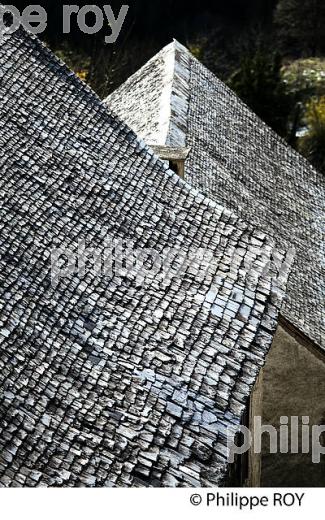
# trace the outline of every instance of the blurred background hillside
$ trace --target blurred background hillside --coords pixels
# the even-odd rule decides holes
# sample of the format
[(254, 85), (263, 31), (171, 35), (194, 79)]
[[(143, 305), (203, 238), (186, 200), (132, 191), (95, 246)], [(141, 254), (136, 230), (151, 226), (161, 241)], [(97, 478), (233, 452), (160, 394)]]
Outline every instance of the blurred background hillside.
[[(103, 98), (113, 91), (160, 49), (175, 38), (185, 45), (211, 70), (224, 81), (268, 124), (306, 157), (317, 168), (325, 173), (325, 0), (202, 0), (190, 3), (183, 0), (124, 0), (130, 7), (121, 34), (115, 44), (104, 44), (104, 38), (109, 32), (108, 26), (96, 35), (87, 36), (79, 30), (75, 21), (70, 35), (62, 35), (62, 4), (68, 3), (55, 0), (38, 0), (38, 4), (46, 8), (48, 15), (48, 29), (41, 37), (65, 62)], [(116, 17), (123, 2), (97, 0), (96, 5), (111, 4)], [(31, 2), (12, 0), (11, 4), (22, 9)], [(91, 2), (78, 1), (79, 6), (86, 5)], [(89, 15), (89, 24), (94, 23)]]

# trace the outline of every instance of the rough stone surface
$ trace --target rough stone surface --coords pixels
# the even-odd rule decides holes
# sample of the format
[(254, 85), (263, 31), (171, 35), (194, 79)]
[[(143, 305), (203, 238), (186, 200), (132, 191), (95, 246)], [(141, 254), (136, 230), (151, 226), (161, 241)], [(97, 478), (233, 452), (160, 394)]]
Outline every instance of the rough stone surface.
[[(259, 119), (237, 96), (191, 55), (187, 49), (175, 41), (164, 49), (106, 100), (109, 106), (151, 145), (163, 136), (158, 123), (156, 135), (151, 125), (152, 121), (162, 121), (159, 116), (161, 100), (169, 99), (170, 108), (163, 113), (170, 117), (169, 124), (163, 119), (164, 130), (168, 126), (166, 141), (159, 144), (191, 147), (191, 152), (185, 164), (185, 180), (209, 197), (231, 209), (266, 233), (276, 238), (279, 247), (284, 249), (295, 248), (296, 258), (288, 284), (287, 296), (282, 312), (283, 316), (307, 336), (325, 349), (324, 301), (325, 297), (324, 286), (324, 176), (318, 172)], [(136, 99), (146, 99), (149, 91), (150, 95), (147, 108), (139, 112), (136, 105)], [(169, 65), (163, 68), (166, 59)]]
[[(312, 446), (312, 428), (324, 424), (325, 416), (325, 365), (323, 357), (312, 349), (308, 349), (305, 344), (279, 326), (277, 331), (263, 371), (263, 377), (256, 390), (261, 394), (260, 409), (255, 410), (262, 418), (262, 424), (271, 424), (279, 431), (281, 417), (289, 417), (289, 439), (294, 429), (290, 426), (297, 421), (298, 427), (298, 453), (270, 453), (269, 442), (267, 436), (263, 439), (261, 461), (261, 476), (260, 485), (264, 487), (325, 487), (325, 462), (322, 456), (318, 464), (312, 461), (312, 450), (306, 454), (302, 453), (302, 417), (309, 417), (309, 441)], [(289, 447), (295, 446), (294, 441), (289, 441)]]
[[(108, 111), (106, 106), (35, 38), (21, 31), (2, 39), (0, 46), (0, 361), (0, 486), (179, 486), (218, 485), (226, 472), (227, 441), (233, 434), (228, 428), (238, 426), (247, 398), (271, 344), (282, 299), (290, 258), (279, 274), (275, 259), (285, 260), (282, 253), (274, 252), (273, 241), (231, 212), (204, 197), (164, 166), (122, 121)], [(128, 265), (120, 275), (98, 276), (89, 268), (84, 275), (77, 271), (51, 284), (51, 252), (58, 247), (69, 247), (75, 252), (77, 242), (83, 240), (103, 256), (107, 238), (134, 242), (134, 249), (150, 248), (161, 254), (173, 247), (193, 258), (180, 274), (178, 257), (172, 258), (165, 276), (150, 270), (140, 282), (133, 267)], [(198, 247), (204, 250), (204, 257), (197, 257)]]

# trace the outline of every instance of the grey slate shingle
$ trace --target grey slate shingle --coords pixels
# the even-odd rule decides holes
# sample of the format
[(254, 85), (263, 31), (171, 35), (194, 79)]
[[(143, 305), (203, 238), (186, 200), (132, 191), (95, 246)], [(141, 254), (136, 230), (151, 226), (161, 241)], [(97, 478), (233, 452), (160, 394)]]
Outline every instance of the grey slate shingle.
[[(179, 486), (218, 485), (225, 474), (227, 426), (238, 425), (247, 398), (272, 341), (287, 274), (276, 269), (272, 240), (227, 210), (199, 194), (162, 164), (125, 124), (107, 110), (106, 106), (35, 38), (20, 30), (0, 43), (0, 321), (0, 486)], [(50, 254), (53, 247), (75, 245), (80, 238), (102, 253), (105, 237), (133, 240), (137, 248), (150, 247), (159, 252), (176, 245), (188, 254), (200, 247), (215, 255), (215, 261), (208, 264), (204, 272), (199, 262), (164, 285), (153, 272), (139, 286), (130, 272), (121, 277), (93, 277), (89, 271), (82, 280), (76, 273), (53, 288), (50, 278)], [(242, 264), (249, 258), (255, 259), (250, 269)]]
[[(185, 47), (175, 41), (166, 47), (106, 100), (107, 104), (149, 144), (191, 147), (191, 152), (185, 164), (185, 180), (207, 196), (233, 210), (243, 218), (275, 238), (280, 247), (286, 250), (295, 247), (296, 258), (288, 283), (287, 296), (282, 313), (284, 317), (319, 346), (325, 347), (324, 303), (325, 299), (324, 282), (324, 209), (325, 205), (324, 176), (318, 172), (270, 129), (227, 87), (200, 63)], [(137, 111), (138, 100), (142, 100), (141, 112)]]

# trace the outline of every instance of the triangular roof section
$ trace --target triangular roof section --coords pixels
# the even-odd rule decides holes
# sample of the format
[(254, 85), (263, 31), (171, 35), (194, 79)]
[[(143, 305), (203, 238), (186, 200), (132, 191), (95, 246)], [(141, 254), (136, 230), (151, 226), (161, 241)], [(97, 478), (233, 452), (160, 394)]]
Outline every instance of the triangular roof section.
[(205, 195), (235, 211), (243, 218), (275, 238), (281, 248), (296, 248), (296, 259), (288, 284), (288, 293), (281, 315), (317, 345), (324, 347), (325, 330), (322, 312), (325, 299), (322, 267), (324, 255), (323, 241), (324, 223), (324, 177), (280, 138), (263, 122), (223, 83), (197, 60), (184, 46), (175, 41), (163, 49), (106, 100), (110, 108), (124, 119), (150, 145), (186, 146), (191, 150), (185, 165), (185, 180)]
[(187, 134), (188, 91), (190, 78), (189, 63), (190, 56), (187, 50), (175, 40), (164, 48), (145, 65), (140, 71), (136, 73), (119, 88), (106, 99), (106, 103), (132, 128), (150, 145), (165, 146), (185, 147)]
[[(95, 94), (34, 37), (21, 30), (3, 38), (0, 44), (0, 201), (0, 320), (0, 486), (182, 486), (217, 485), (225, 476), (228, 443), (238, 425), (248, 396), (271, 345), (291, 259), (273, 249), (273, 241), (221, 206), (204, 197), (167, 168), (121, 120), (111, 113)], [(74, 266), (53, 283), (53, 251), (62, 250), (70, 262), (79, 245), (95, 249), (97, 258), (106, 259), (108, 243), (122, 242), (140, 253), (149, 248), (162, 259), (176, 251), (158, 270), (126, 264), (118, 272), (106, 273)], [(179, 254), (191, 260), (183, 270)]]

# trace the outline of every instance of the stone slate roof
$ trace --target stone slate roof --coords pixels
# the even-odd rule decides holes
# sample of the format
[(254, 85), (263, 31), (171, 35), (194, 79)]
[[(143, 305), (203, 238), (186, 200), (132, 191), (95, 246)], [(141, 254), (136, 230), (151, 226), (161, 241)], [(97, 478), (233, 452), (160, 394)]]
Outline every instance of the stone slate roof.
[(282, 313), (284, 317), (309, 338), (325, 349), (324, 320), (324, 240), (324, 176), (318, 172), (269, 128), (227, 87), (199, 62), (185, 47), (174, 41), (157, 55), (106, 100), (109, 106), (150, 144), (191, 147), (191, 152), (185, 166), (185, 180), (215, 201), (224, 205), (268, 234), (275, 237), (279, 246), (285, 249), (296, 248), (296, 258), (288, 284), (287, 297)]
[[(228, 428), (237, 426), (249, 394), (272, 341), (290, 263), (289, 256), (280, 270), (275, 265), (286, 257), (273, 249), (273, 241), (226, 209), (204, 197), (173, 173), (70, 71), (35, 38), (21, 31), (4, 38), (0, 45), (0, 317), (0, 486), (187, 486), (220, 484), (226, 470), (226, 442), (233, 434)], [(152, 271), (140, 281), (131, 265), (115, 276), (96, 276), (90, 268), (84, 274), (75, 272), (51, 285), (51, 252), (58, 247), (69, 247), (73, 252), (80, 239), (103, 255), (108, 239), (132, 240), (138, 250), (149, 247), (161, 255), (171, 247), (192, 256), (192, 262), (179, 275), (179, 260), (173, 257), (166, 277)], [(197, 248), (204, 249), (204, 258), (197, 257)]]

